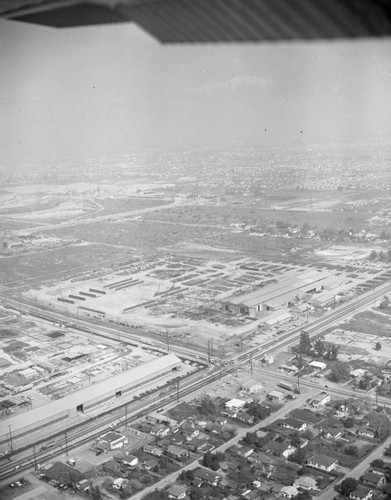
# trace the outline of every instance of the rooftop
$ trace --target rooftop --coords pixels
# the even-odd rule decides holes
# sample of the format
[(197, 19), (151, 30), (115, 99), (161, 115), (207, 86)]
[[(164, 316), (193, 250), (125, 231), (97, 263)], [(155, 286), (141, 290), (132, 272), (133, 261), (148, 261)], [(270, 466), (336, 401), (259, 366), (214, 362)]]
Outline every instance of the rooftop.
[(130, 383), (135, 384), (139, 381), (144, 379), (149, 375), (160, 370), (172, 368), (181, 364), (181, 360), (173, 354), (168, 354), (116, 375), (97, 383), (90, 385), (63, 398), (35, 408), (20, 414), (10, 417), (2, 422), (4, 429), (8, 429), (8, 425), (12, 425), (12, 431), (14, 432), (30, 425), (34, 422), (46, 421), (50, 416), (54, 416), (71, 408), (75, 408), (79, 405), (84, 404), (109, 392), (114, 391), (120, 387), (130, 385)]

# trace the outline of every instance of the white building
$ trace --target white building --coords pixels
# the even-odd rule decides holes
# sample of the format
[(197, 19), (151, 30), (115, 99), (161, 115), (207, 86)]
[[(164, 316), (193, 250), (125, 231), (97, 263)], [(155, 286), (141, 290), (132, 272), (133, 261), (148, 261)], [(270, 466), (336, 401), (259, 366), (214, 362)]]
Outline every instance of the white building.
[(237, 399), (238, 398), (233, 398), (225, 403), (225, 407), (228, 408), (235, 409), (242, 408), (245, 406), (246, 402), (245, 400)]

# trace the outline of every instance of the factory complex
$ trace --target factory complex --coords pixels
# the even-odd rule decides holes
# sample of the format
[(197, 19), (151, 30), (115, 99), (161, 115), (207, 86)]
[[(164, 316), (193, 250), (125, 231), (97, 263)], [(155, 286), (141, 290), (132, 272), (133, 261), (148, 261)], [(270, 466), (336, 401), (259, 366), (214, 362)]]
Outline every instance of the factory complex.
[[(12, 439), (18, 439), (33, 433), (54, 427), (55, 425), (83, 414), (90, 414), (108, 403), (130, 396), (132, 392), (144, 387), (152, 382), (159, 386), (158, 380), (182, 368), (182, 361), (173, 354), (168, 354), (141, 365), (85, 387), (62, 398), (13, 416), (1, 422), (2, 433), (0, 435), (0, 446), (8, 443), (10, 439), (10, 428), (12, 433)], [(61, 428), (65, 428), (63, 422)]]
[(334, 301), (339, 292), (343, 292), (352, 287), (353, 281), (342, 274), (337, 276), (324, 271), (312, 270), (308, 270), (301, 273), (295, 273), (285, 278), (280, 279), (278, 282), (267, 286), (258, 288), (251, 292), (233, 295), (222, 300), (223, 309), (229, 313), (245, 315), (255, 318), (270, 313), (283, 310), (295, 305), (305, 307), (305, 303), (309, 302), (315, 305), (324, 306), (329, 304)]

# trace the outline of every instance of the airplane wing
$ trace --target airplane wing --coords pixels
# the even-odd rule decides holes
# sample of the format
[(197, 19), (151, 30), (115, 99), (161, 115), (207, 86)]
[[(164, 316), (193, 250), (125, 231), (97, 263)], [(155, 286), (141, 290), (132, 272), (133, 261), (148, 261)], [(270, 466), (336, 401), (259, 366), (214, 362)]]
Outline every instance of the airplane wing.
[(0, 16), (8, 19), (58, 28), (78, 27), (92, 25), (134, 22), (162, 43), (178, 44), (187, 43), (235, 42), (254, 42), (288, 40), (303, 40), (370, 37), (389, 37), (391, 33), (391, 0), (87, 0), (0, 0)]

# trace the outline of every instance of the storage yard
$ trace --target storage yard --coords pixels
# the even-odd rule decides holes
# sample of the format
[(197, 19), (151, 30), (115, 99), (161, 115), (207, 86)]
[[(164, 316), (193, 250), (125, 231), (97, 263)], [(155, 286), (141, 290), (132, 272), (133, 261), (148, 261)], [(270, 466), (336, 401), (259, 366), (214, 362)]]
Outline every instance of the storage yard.
[(161, 256), (129, 260), (113, 270), (104, 270), (96, 275), (85, 274), (63, 281), (56, 285), (42, 286), (26, 293), (29, 298), (42, 305), (60, 310), (78, 319), (91, 318), (107, 322), (137, 327), (148, 324), (149, 334), (161, 337), (165, 342), (168, 338), (191, 343), (194, 339), (205, 348), (212, 339), (216, 349), (239, 336), (251, 336), (271, 327), (300, 321), (316, 310), (322, 311), (354, 296), (358, 287), (373, 275), (371, 269), (352, 274), (349, 269), (325, 269), (321, 266), (285, 264), (249, 258), (236, 258), (232, 256), (230, 260), (205, 259), (167, 254)]

